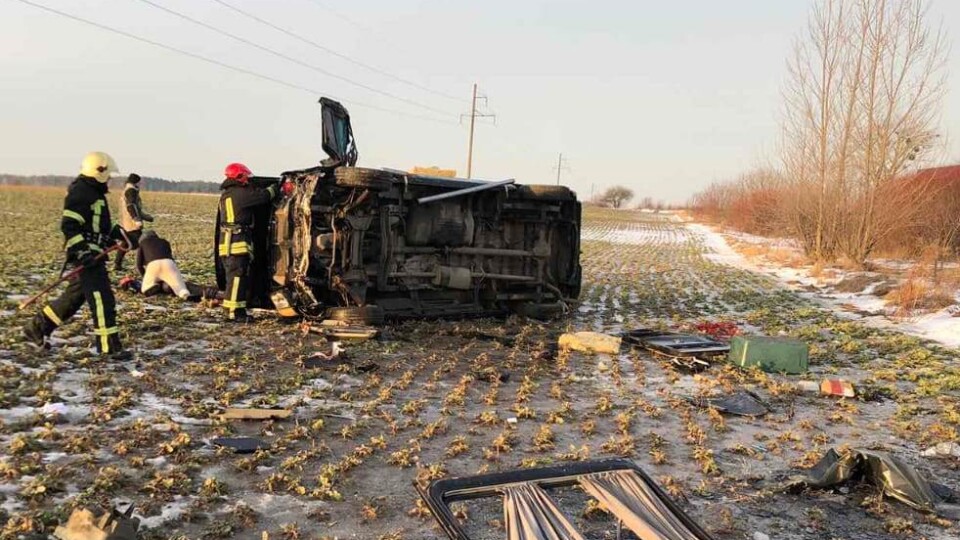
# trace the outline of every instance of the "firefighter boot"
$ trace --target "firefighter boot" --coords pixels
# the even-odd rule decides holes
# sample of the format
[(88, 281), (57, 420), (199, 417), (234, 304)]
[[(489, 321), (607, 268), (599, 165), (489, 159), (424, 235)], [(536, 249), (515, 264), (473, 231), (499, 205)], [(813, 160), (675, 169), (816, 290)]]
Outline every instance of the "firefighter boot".
[(123, 361), (130, 360), (133, 356), (130, 351), (124, 350), (118, 334), (114, 333), (107, 336), (107, 347), (103, 347), (101, 339), (97, 339), (97, 350), (100, 355), (112, 360)]
[(31, 319), (23, 326), (23, 335), (29, 344), (39, 349), (49, 349), (51, 345), (47, 342), (47, 338), (52, 332), (46, 319), (42, 314), (39, 314)]
[(255, 322), (254, 318), (248, 314), (244, 308), (237, 309), (231, 310), (226, 310), (226, 321), (232, 323), (250, 323)]

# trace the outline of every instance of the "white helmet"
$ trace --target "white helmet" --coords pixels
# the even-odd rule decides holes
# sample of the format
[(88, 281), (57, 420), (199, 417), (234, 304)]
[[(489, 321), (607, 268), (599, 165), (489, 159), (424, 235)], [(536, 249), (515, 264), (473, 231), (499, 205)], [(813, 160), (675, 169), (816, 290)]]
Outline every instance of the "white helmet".
[(91, 152), (85, 156), (82, 163), (81, 170), (81, 174), (95, 179), (101, 183), (107, 183), (112, 173), (118, 173), (119, 170), (113, 158), (104, 152)]

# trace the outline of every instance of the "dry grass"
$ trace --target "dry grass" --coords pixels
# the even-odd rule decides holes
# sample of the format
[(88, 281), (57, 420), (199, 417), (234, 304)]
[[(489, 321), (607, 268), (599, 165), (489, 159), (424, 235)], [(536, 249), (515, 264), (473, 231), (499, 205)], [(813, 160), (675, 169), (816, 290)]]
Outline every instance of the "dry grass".
[(918, 312), (935, 311), (951, 306), (956, 302), (955, 296), (950, 288), (933, 286), (924, 280), (913, 278), (908, 278), (884, 297), (887, 302), (895, 308), (898, 315), (907, 316)]
[(809, 263), (804, 256), (796, 250), (780, 246), (775, 246), (759, 243), (753, 243), (734, 241), (731, 246), (740, 254), (752, 262), (758, 260), (792, 268), (799, 268), (804, 266)]

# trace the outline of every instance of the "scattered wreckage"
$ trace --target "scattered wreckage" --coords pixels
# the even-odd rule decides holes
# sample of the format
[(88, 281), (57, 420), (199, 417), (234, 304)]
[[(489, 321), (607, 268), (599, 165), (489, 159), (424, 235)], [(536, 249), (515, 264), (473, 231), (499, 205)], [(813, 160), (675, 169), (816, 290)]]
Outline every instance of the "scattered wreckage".
[(615, 538), (621, 538), (621, 527), (626, 527), (638, 537), (647, 540), (711, 540), (711, 536), (681, 510), (657, 484), (632, 461), (619, 459), (575, 463), (551, 467), (510, 471), (458, 478), (434, 480), (425, 489), (417, 485), (417, 490), (446, 535), (452, 540), (468, 540), (472, 538), (450, 508), (452, 503), (474, 499), (501, 498), (506, 540), (582, 540), (585, 536), (577, 530), (550, 491), (565, 487), (577, 487), (599, 503), (618, 520)]
[[(512, 179), (494, 182), (419, 175), (396, 170), (355, 167), (358, 154), (348, 111), (338, 102), (323, 98), (321, 104), (323, 149), (329, 157), (318, 166), (283, 173), (280, 178), (252, 178), (256, 185), (285, 181), (294, 183), (296, 191), (256, 217), (249, 306), (275, 308), (284, 315), (304, 314), (364, 325), (379, 325), (387, 318), (493, 316), (515, 313), (535, 318), (549, 318), (565, 313), (567, 301), (578, 298), (581, 287), (580, 243), (581, 205), (574, 192), (563, 186), (515, 184)], [(218, 262), (217, 282), (222, 288), (225, 274)]]

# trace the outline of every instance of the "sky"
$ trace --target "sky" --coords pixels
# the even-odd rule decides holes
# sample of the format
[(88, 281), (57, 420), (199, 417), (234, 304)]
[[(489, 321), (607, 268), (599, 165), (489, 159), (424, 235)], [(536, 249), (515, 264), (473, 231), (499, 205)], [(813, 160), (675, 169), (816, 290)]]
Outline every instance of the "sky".
[[(799, 0), (678, 0), (671, 2), (590, 0), (29, 0), (133, 35), (239, 68), (243, 73), (170, 51), (26, 5), (19, 0), (0, 0), (0, 143), (0, 174), (76, 174), (83, 154), (96, 149), (111, 153), (123, 172), (181, 180), (220, 180), (224, 164), (241, 160), (262, 176), (312, 166), (322, 159), (318, 97), (339, 98), (350, 111), (362, 166), (404, 169), (433, 165), (466, 173), (470, 102), (472, 84), (480, 86), (481, 111), (497, 115), (477, 120), (472, 176), (494, 180), (509, 178), (525, 183), (555, 183), (558, 154), (562, 153), (561, 181), (585, 198), (612, 185), (626, 185), (642, 196), (679, 204), (713, 181), (727, 179), (775, 158), (785, 60), (805, 23), (811, 2)], [(949, 88), (943, 107), (944, 160), (960, 163), (960, 53), (955, 46), (949, 57)], [(931, 20), (955, 35), (960, 27), (960, 1), (931, 1)], [(243, 16), (227, 6), (245, 10), (285, 32)], [(200, 26), (149, 4), (175, 11), (208, 25)]]

